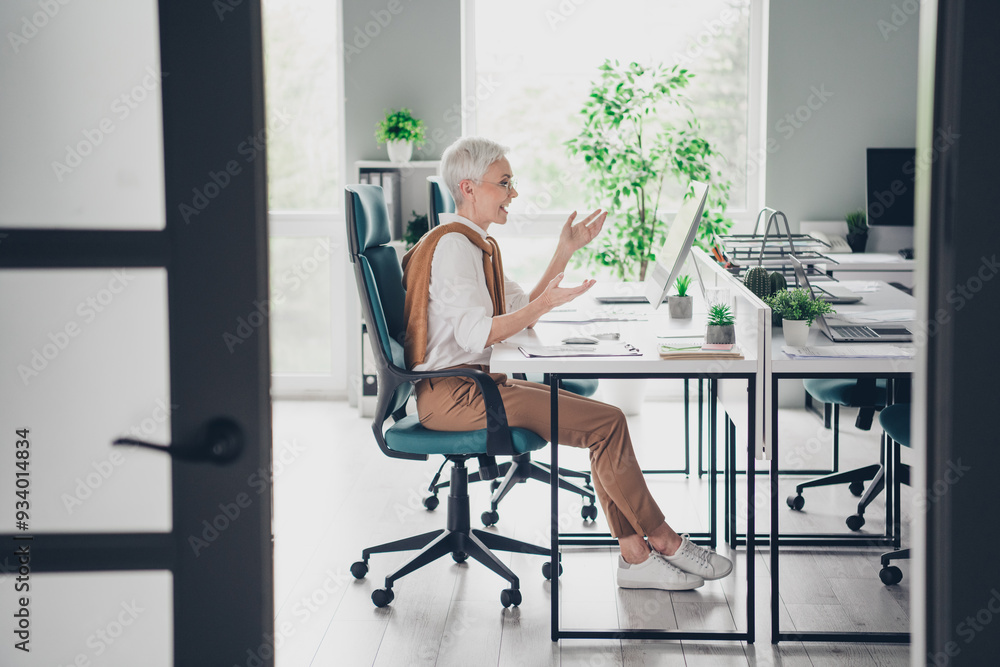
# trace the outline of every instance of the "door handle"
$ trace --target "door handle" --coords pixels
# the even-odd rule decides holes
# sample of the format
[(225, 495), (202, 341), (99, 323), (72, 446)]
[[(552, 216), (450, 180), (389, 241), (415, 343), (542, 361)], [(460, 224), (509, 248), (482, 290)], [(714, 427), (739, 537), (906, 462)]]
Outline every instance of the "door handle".
[(210, 461), (221, 465), (236, 459), (242, 451), (244, 439), (242, 429), (234, 420), (226, 417), (218, 417), (209, 421), (204, 425), (194, 443), (182, 447), (174, 444), (163, 445), (144, 441), (128, 437), (121, 437), (114, 440), (112, 445), (126, 445), (142, 447), (166, 452), (173, 458), (189, 461)]

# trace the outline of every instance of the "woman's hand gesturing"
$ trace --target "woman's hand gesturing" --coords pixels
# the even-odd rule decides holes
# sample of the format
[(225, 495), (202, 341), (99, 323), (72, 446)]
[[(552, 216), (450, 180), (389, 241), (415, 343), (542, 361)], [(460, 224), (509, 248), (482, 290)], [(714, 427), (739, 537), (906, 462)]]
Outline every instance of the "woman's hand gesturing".
[(597, 282), (592, 279), (585, 280), (582, 284), (576, 287), (559, 287), (560, 283), (564, 276), (564, 273), (560, 273), (552, 279), (541, 295), (542, 302), (546, 307), (546, 312), (558, 307), (575, 299), (590, 289)]
[(597, 209), (586, 218), (580, 222), (573, 224), (577, 214), (575, 211), (569, 216), (561, 231), (559, 245), (571, 254), (588, 244), (600, 233), (608, 212)]

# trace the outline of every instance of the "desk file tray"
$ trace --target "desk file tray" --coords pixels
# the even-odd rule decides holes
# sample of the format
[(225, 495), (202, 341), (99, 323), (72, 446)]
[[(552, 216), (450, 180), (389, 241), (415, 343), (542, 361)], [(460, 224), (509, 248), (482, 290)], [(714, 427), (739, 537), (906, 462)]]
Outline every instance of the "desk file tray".
[[(810, 277), (823, 275), (814, 268), (815, 263), (838, 263), (823, 254), (830, 246), (808, 234), (791, 234), (785, 213), (765, 206), (759, 213), (752, 234), (734, 234), (717, 237), (717, 244), (721, 246), (732, 263), (728, 270), (739, 277), (748, 266), (761, 266), (770, 270), (779, 271), (788, 278), (794, 275), (792, 270), (790, 257), (794, 256), (801, 261)], [(758, 233), (759, 224), (765, 213), (769, 213), (763, 234)], [(784, 222), (784, 236), (779, 227), (779, 219)], [(769, 233), (773, 221), (775, 233)]]
[(602, 343), (594, 345), (558, 345), (518, 346), (519, 351), (526, 357), (603, 357), (626, 356), (642, 356), (641, 351), (631, 345), (612, 342)]

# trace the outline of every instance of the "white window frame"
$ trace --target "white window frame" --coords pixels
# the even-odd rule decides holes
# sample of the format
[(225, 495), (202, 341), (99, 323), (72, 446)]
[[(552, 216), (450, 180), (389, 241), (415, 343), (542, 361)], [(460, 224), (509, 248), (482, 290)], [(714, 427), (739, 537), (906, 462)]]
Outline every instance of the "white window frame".
[[(330, 373), (271, 373), (271, 398), (302, 398), (345, 399), (349, 397), (352, 367), (357, 366), (357, 359), (352, 360), (352, 351), (356, 350), (359, 336), (351, 336), (351, 307), (357, 308), (353, 277), (349, 271), (346, 232), (346, 219), (342, 195), (333, 209), (314, 211), (295, 211), (269, 210), (268, 238), (285, 237), (328, 237), (331, 245), (330, 272), (330, 301), (328, 305), (331, 315), (330, 356), (333, 367)], [(342, 187), (353, 180), (347, 169), (347, 160), (344, 140), (346, 136), (344, 70), (342, 62), (336, 69), (335, 79), (336, 105), (342, 112), (335, 130), (333, 151), (337, 153)], [(342, 21), (335, 35), (337, 53), (344, 54), (342, 0), (335, 0), (335, 11)], [(342, 374), (337, 372), (337, 362), (341, 360)]]
[[(766, 153), (763, 149), (766, 140), (767, 28), (769, 0), (751, 0), (749, 26), (747, 149), (748, 164), (747, 183), (747, 208), (727, 208), (727, 216), (734, 221), (733, 232), (750, 233), (759, 209), (764, 205)], [(478, 101), (474, 93), (476, 87), (475, 46), (475, 0), (461, 0), (461, 23), (462, 27), (461, 52), (462, 100), (471, 100), (474, 106)], [(530, 224), (517, 224), (526, 222), (525, 214), (510, 213), (510, 223), (497, 231), (497, 236), (557, 236), (570, 211), (551, 211), (532, 214)], [(477, 133), (475, 106), (472, 111), (463, 115), (463, 136), (473, 136)]]

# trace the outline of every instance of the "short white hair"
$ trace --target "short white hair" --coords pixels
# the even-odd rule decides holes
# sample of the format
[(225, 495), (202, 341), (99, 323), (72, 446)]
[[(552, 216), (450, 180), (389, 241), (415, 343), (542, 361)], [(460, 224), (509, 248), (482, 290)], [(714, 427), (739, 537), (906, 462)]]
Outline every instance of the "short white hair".
[(461, 203), (464, 197), (459, 187), (460, 181), (468, 179), (480, 184), (486, 172), (493, 163), (503, 158), (509, 151), (508, 147), (483, 137), (463, 137), (451, 144), (443, 153), (440, 165), (440, 175), (457, 203)]

